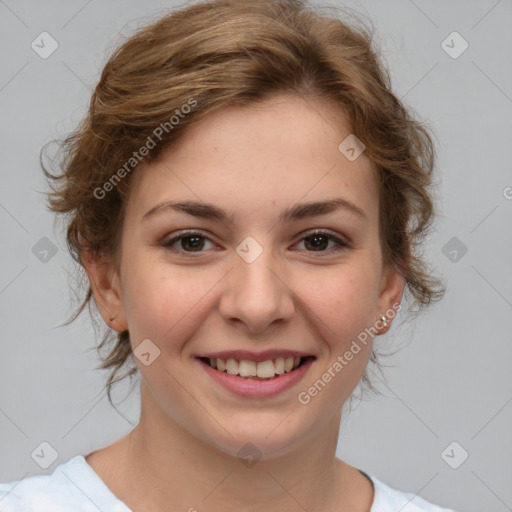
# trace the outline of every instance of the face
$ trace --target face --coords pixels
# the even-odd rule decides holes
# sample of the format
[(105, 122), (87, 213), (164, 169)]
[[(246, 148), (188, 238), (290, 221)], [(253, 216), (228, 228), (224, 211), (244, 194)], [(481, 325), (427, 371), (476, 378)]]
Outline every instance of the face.
[[(143, 353), (142, 360), (135, 356), (142, 378), (142, 413), (181, 427), (209, 445), (235, 455), (245, 443), (252, 442), (268, 458), (299, 446), (339, 415), (342, 406), (360, 380), (371, 353), (371, 335), (365, 344), (357, 341), (366, 328), (374, 327), (381, 314), (400, 301), (404, 283), (402, 277), (383, 266), (378, 227), (378, 192), (370, 161), (365, 154), (350, 162), (337, 147), (352, 132), (342, 112), (329, 103), (283, 95), (257, 105), (228, 107), (212, 113), (190, 128), (176, 146), (166, 149), (158, 163), (142, 164), (135, 170), (122, 233), (120, 272), (111, 286), (93, 285), (104, 319), (114, 312), (117, 330), (128, 328), (134, 353)], [(105, 282), (98, 265), (91, 265), (87, 271), (98, 283)], [(254, 369), (261, 377), (251, 378), (229, 374), (250, 374)]]

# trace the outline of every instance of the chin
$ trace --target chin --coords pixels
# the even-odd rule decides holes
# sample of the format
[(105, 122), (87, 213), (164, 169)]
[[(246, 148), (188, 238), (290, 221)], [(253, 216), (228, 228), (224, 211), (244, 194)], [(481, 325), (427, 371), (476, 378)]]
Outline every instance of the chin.
[(242, 421), (237, 425), (234, 420), (230, 423), (229, 434), (222, 430), (222, 438), (210, 439), (206, 442), (218, 450), (226, 454), (242, 460), (247, 457), (260, 460), (271, 460), (288, 454), (299, 448), (311, 435), (311, 425), (300, 426), (287, 420), (283, 421), (286, 417), (286, 413), (270, 421), (259, 419), (252, 421)]

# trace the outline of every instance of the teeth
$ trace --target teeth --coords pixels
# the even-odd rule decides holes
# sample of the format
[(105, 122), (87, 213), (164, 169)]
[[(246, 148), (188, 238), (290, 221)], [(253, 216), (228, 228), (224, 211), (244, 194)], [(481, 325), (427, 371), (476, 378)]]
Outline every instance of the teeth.
[(257, 364), (253, 361), (243, 360), (239, 362), (238, 368), (238, 372), (242, 377), (246, 377), (257, 376), (256, 365)]
[(230, 375), (245, 377), (256, 377), (266, 379), (273, 378), (277, 375), (289, 372), (298, 367), (301, 361), (301, 357), (289, 357), (287, 358), (278, 358), (274, 360), (268, 360), (256, 363), (255, 361), (243, 360), (239, 361), (234, 359), (221, 360), (223, 359), (209, 359), (210, 366), (222, 372), (226, 372)]
[(237, 375), (239, 370), (239, 365), (237, 361), (233, 359), (228, 359), (226, 362), (226, 370), (228, 374), (233, 375)]
[(257, 364), (257, 376), (261, 378), (271, 378), (275, 376), (275, 368), (274, 364), (271, 359), (266, 361), (264, 361)]

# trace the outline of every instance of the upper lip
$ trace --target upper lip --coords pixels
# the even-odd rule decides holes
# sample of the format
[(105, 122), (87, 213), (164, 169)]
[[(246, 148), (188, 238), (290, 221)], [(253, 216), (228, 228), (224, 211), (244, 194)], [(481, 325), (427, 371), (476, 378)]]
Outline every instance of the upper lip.
[(309, 357), (307, 356), (316, 357), (309, 353), (300, 351), (283, 349), (270, 349), (260, 352), (254, 352), (246, 350), (230, 350), (200, 354), (195, 357), (199, 358), (220, 359), (225, 360), (229, 359), (242, 360), (246, 360), (258, 362), (280, 358), (299, 357)]

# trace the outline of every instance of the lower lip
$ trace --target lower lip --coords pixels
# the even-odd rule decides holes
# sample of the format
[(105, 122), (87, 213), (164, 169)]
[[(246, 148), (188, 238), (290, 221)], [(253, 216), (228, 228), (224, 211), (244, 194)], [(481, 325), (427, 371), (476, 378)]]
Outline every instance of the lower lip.
[(314, 360), (311, 358), (295, 370), (277, 376), (272, 379), (264, 380), (258, 380), (231, 375), (214, 369), (200, 359), (196, 359), (200, 364), (206, 373), (215, 381), (231, 392), (240, 396), (247, 397), (270, 397), (275, 396), (294, 386), (302, 379)]

